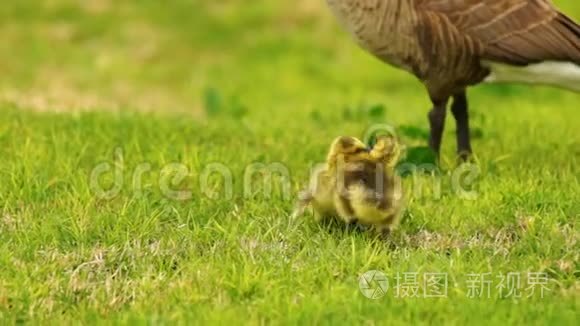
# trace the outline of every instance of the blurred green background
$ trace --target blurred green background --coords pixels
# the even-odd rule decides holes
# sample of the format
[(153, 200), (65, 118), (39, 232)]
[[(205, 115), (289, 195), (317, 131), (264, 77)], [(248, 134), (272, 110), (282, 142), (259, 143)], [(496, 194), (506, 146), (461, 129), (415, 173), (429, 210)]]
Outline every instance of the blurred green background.
[[(273, 110), (305, 111), (305, 107), (327, 108), (344, 104), (344, 99), (388, 102), (393, 107), (410, 104), (427, 108), (428, 102), (424, 99), (422, 87), (411, 77), (385, 66), (358, 50), (330, 15), (324, 0), (269, 1), (263, 0), (246, 1), (236, 0), (213, 1), (193, 0), (154, 1), (65, 0), (21, 0), (5, 2), (0, 9), (0, 100), (39, 110), (68, 110), (77, 108), (128, 109), (187, 112), (196, 115), (204, 115), (204, 91), (215, 89), (226, 98), (237, 97), (250, 111)], [(580, 18), (580, 5), (574, 0), (560, 0), (555, 3), (573, 17)], [(415, 94), (411, 102), (406, 97)]]

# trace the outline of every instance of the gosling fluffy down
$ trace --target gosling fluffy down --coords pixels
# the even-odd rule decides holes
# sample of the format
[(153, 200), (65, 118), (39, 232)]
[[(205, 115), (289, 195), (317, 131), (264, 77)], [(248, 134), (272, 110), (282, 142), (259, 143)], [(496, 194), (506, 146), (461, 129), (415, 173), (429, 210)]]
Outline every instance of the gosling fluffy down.
[(372, 226), (382, 234), (387, 234), (398, 225), (403, 204), (403, 194), (400, 177), (395, 173), (395, 168), (400, 156), (400, 146), (393, 136), (379, 136), (373, 148), (368, 148), (363, 142), (356, 138), (343, 136), (334, 140), (329, 151), (324, 168), (313, 173), (309, 188), (301, 193), (294, 216), (301, 215), (307, 206), (311, 205), (315, 212), (318, 220), (326, 218), (336, 218), (348, 224), (355, 223)]

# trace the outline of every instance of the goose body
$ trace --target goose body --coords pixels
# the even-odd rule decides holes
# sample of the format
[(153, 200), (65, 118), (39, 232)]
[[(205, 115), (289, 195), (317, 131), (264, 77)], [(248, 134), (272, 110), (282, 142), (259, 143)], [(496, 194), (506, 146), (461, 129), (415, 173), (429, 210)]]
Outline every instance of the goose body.
[(423, 83), (433, 104), (429, 117), (431, 128), (430, 146), (438, 153), (449, 99), (453, 98), (451, 109), (457, 122), (457, 137), (458, 151), (464, 158), (472, 152), (470, 145), (466, 88), (484, 82), (514, 82), (548, 84), (580, 92), (580, 26), (555, 8), (550, 0), (327, 0), (329, 6), (360, 46), (384, 62), (412, 73)]

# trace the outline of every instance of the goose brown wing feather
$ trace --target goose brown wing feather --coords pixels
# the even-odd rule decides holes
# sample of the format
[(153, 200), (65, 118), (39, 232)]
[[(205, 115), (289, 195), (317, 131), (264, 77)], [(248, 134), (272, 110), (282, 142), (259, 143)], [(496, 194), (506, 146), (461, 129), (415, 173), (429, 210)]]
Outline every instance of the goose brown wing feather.
[[(434, 20), (419, 22), (420, 28), (432, 28), (436, 24), (442, 25), (435, 30), (439, 33), (455, 34), (454, 39), (465, 39), (458, 45), (474, 43), (479, 53), (473, 53), (483, 59), (521, 65), (548, 60), (563, 61), (569, 61), (580, 64), (580, 26), (564, 15), (556, 10), (549, 0), (418, 0), (417, 9), (420, 19)], [(435, 39), (444, 39), (445, 37), (435, 35)], [(433, 19), (434, 15), (439, 18)]]

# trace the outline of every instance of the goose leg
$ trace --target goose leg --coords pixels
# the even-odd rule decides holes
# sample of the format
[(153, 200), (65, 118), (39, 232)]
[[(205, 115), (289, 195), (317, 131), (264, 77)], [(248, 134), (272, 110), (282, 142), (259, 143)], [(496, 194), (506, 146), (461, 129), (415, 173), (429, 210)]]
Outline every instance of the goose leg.
[(431, 130), (429, 144), (430, 148), (439, 156), (441, 144), (442, 136), (444, 128), (446, 113), (447, 100), (440, 101), (432, 100), (434, 106), (432, 110), (429, 112), (428, 116), (430, 123), (430, 128)]
[(470, 141), (469, 121), (468, 114), (468, 104), (466, 95), (465, 91), (463, 91), (455, 95), (454, 94), (451, 110), (456, 121), (456, 125), (457, 151), (459, 158), (464, 161), (468, 159), (472, 152)]

